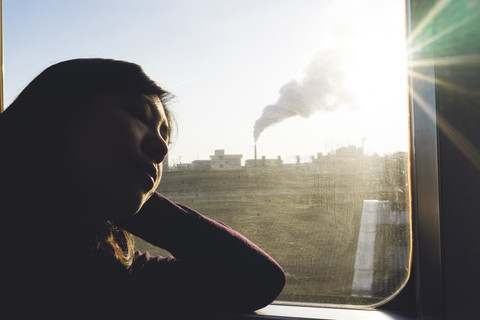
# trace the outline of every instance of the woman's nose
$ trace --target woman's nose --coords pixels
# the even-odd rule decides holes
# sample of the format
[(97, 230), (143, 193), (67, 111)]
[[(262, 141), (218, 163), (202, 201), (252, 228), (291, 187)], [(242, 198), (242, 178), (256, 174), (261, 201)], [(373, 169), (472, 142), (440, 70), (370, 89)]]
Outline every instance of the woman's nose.
[(156, 163), (161, 163), (167, 155), (168, 151), (168, 146), (164, 139), (160, 136), (152, 136), (144, 139), (142, 146), (142, 151), (150, 158)]

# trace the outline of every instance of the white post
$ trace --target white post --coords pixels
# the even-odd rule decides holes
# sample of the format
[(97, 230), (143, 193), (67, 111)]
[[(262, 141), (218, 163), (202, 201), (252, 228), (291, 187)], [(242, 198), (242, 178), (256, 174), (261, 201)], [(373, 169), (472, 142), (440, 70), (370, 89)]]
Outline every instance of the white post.
[(353, 280), (352, 289), (352, 294), (360, 296), (371, 296), (374, 272), (374, 255), (376, 231), (376, 227), (381, 215), (387, 213), (389, 209), (389, 205), (388, 201), (368, 200), (364, 200), (363, 205), (361, 221), (359, 232)]

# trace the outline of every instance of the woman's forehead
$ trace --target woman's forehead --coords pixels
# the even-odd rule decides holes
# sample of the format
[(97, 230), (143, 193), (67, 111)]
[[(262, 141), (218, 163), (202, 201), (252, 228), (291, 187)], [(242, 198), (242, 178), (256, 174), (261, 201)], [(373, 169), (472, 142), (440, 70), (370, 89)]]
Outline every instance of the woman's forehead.
[[(98, 96), (94, 99), (94, 103), (106, 103), (112, 106), (130, 107), (139, 108), (143, 107), (148, 106), (149, 111), (155, 119), (156, 117), (159, 122), (165, 122), (168, 127), (169, 123), (169, 119), (159, 96), (155, 94), (122, 93), (110, 93), (104, 94)], [(92, 110), (96, 110), (95, 108)]]
[(161, 122), (166, 121), (164, 122), (168, 122), (164, 106), (163, 105), (160, 98), (155, 94), (136, 94), (132, 96), (130, 96), (130, 99), (132, 99), (134, 103), (139, 103), (139, 104), (143, 103), (147, 104), (150, 108), (154, 116), (159, 118), (158, 120)]

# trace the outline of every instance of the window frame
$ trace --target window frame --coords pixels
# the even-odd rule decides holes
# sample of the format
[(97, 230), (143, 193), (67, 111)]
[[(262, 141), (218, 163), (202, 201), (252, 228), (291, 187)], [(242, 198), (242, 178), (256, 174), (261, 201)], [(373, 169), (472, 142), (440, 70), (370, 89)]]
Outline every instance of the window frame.
[(2, 4), (2, 0), (0, 0), (0, 112), (1, 114), (4, 110), (4, 99), (3, 80), (3, 19)]

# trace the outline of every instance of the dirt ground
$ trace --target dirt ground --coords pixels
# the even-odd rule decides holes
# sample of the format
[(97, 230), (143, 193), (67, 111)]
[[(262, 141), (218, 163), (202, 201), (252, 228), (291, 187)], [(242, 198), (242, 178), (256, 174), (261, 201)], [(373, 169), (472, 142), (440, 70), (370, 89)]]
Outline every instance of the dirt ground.
[[(409, 203), (403, 198), (399, 200), (407, 203), (398, 203), (398, 186), (392, 186), (391, 181), (381, 181), (354, 174), (313, 174), (299, 168), (277, 168), (247, 173), (245, 169), (237, 171), (173, 171), (165, 172), (158, 191), (172, 200), (188, 206), (209, 217), (227, 224), (247, 237), (271, 255), (285, 270), (287, 277), (287, 285), (277, 300), (317, 303), (338, 304), (372, 304), (380, 301), (397, 290), (408, 277), (408, 256), (410, 234), (408, 225), (383, 225), (377, 233), (375, 255), (375, 274), (372, 294), (365, 296), (352, 296), (352, 283), (363, 200), (371, 199), (391, 201), (393, 207), (401, 207), (407, 212)], [(136, 244), (139, 249), (163, 256), (169, 254), (137, 238)], [(405, 248), (399, 254), (393, 247)], [(393, 257), (390, 252), (397, 252)], [(400, 254), (403, 258), (398, 262)], [(393, 266), (391, 261), (397, 261)]]

